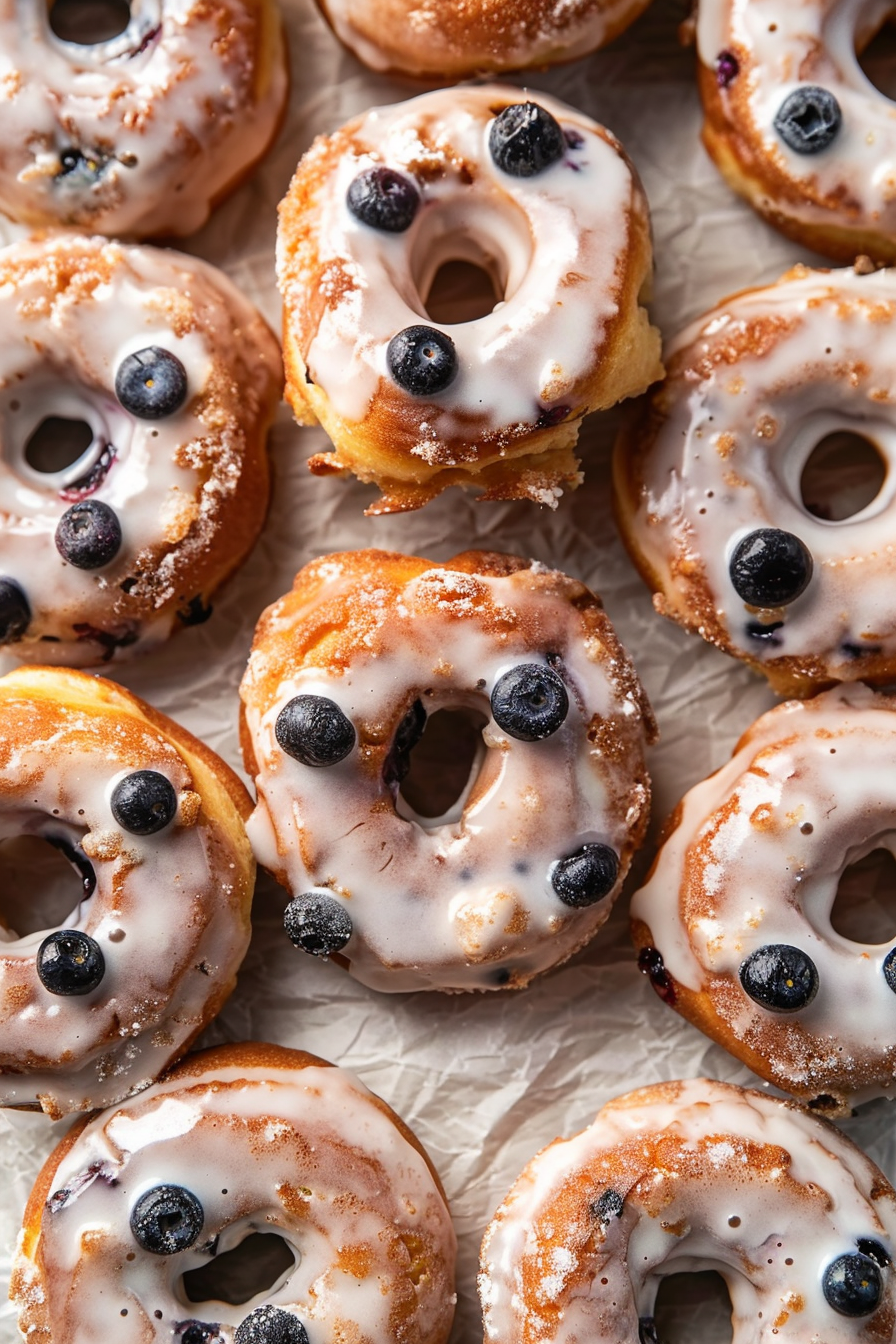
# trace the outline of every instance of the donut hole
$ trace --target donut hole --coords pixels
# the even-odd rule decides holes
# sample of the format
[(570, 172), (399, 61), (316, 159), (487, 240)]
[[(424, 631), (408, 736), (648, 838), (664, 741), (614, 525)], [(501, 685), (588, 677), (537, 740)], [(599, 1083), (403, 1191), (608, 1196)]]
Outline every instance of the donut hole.
[(183, 1274), (182, 1283), (184, 1298), (191, 1303), (222, 1302), (232, 1305), (242, 1305), (261, 1295), (265, 1295), (288, 1278), (297, 1264), (296, 1254), (287, 1242), (277, 1234), (254, 1232), (235, 1247), (218, 1255), (200, 1267)]
[(19, 835), (0, 840), (0, 923), (6, 931), (2, 941), (20, 940), (34, 934), (72, 926), (80, 917), (80, 907), (88, 899), (84, 878), (93, 879), (93, 869), (85, 857), (66, 840), (51, 841), (36, 835)]
[(128, 27), (131, 18), (128, 0), (54, 0), (49, 10), (49, 21), (52, 32), (61, 40), (81, 45), (95, 45), (109, 40), (119, 35)]
[(464, 323), (477, 320), (491, 313), (503, 296), (496, 285), (495, 276), (484, 267), (469, 261), (460, 259), (444, 261), (435, 273), (424, 300), (426, 313), (434, 322), (447, 325)]
[(68, 470), (88, 453), (94, 441), (94, 429), (86, 421), (58, 416), (48, 416), (41, 421), (26, 441), (24, 452), (25, 461), (31, 469), (42, 474), (57, 474)]
[(529, 271), (532, 255), (532, 238), (525, 216), (513, 205), (499, 212), (489, 205), (472, 200), (440, 204), (423, 215), (411, 247), (409, 265), (417, 296), (406, 296), (421, 316), (441, 325), (456, 325), (479, 320), (492, 312), (497, 305), (511, 298)]
[(883, 488), (887, 473), (887, 465), (879, 449), (871, 440), (860, 433), (844, 429), (826, 434), (811, 452), (802, 470), (799, 487), (802, 504), (811, 515), (827, 521), (839, 522), (859, 514), (877, 498)]
[(893, 16), (889, 16), (872, 35), (858, 31), (856, 39), (856, 54), (858, 62), (867, 79), (878, 91), (891, 101), (896, 100), (896, 27), (894, 27)]
[(423, 824), (444, 824), (459, 817), (485, 757), (486, 749), (482, 733), (489, 720), (483, 712), (468, 706), (440, 708), (428, 716), (422, 734), (410, 751), (407, 772), (399, 787), (396, 803), (399, 814)]
[(830, 915), (831, 927), (842, 937), (856, 943), (874, 945), (893, 942), (896, 937), (896, 859), (888, 848), (876, 848), (846, 868), (841, 876)]
[(661, 1280), (654, 1309), (655, 1339), (664, 1344), (690, 1344), (694, 1337), (717, 1344), (730, 1344), (733, 1338), (732, 1315), (732, 1303), (726, 1283), (720, 1274), (714, 1271), (670, 1274)]

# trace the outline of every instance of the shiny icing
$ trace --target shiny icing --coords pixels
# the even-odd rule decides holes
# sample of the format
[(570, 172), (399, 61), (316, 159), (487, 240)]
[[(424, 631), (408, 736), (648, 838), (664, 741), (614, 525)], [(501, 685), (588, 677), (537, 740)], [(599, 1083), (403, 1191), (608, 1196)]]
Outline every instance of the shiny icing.
[[(15, 580), (25, 592), (33, 616), (24, 635), (9, 651), (35, 661), (87, 666), (153, 646), (191, 618), (190, 603), (199, 596), (202, 609), (208, 594), (247, 552), (264, 517), (265, 487), (246, 482), (246, 472), (265, 480), (264, 435), (279, 394), (281, 372), (277, 344), (260, 316), (221, 273), (197, 259), (169, 251), (62, 235), (40, 242), (19, 243), (0, 252), (0, 575)], [(179, 358), (187, 373), (187, 397), (181, 409), (161, 419), (139, 419), (124, 409), (115, 394), (115, 373), (127, 355), (155, 344)], [(113, 508), (121, 524), (124, 543), (115, 559), (100, 569), (84, 571), (64, 561), (53, 540), (61, 515), (79, 499), (97, 499)], [(37, 471), (25, 457), (29, 438), (47, 416), (87, 422), (93, 438), (79, 458), (61, 471)], [(249, 518), (255, 529), (245, 538)]]
[[(480, 1283), (487, 1344), (615, 1344), (656, 1337), (639, 1332), (639, 1321), (651, 1320), (660, 1280), (670, 1274), (712, 1269), (724, 1277), (733, 1303), (733, 1344), (770, 1344), (776, 1338), (842, 1344), (854, 1340), (890, 1340), (896, 1295), (893, 1269), (882, 1269), (883, 1299), (874, 1316), (853, 1319), (837, 1314), (822, 1296), (821, 1275), (840, 1254), (854, 1252), (859, 1238), (875, 1239), (892, 1257), (896, 1235), (896, 1195), (875, 1166), (843, 1134), (793, 1105), (719, 1082), (697, 1079), (648, 1087), (608, 1104), (588, 1129), (568, 1140), (555, 1140), (528, 1165), (499, 1210), (483, 1241)], [(624, 1198), (620, 1217), (596, 1218), (595, 1204), (608, 1189)]]
[[(0, 21), (0, 208), (22, 223), (68, 225), (112, 235), (148, 236), (189, 234), (204, 224), (212, 206), (258, 159), (273, 136), (286, 97), (287, 79), (278, 16), (268, 0), (132, 0), (129, 25), (113, 39), (85, 46), (58, 38), (51, 27), (46, 0), (1, 0)], [(72, 170), (66, 172), (62, 156), (73, 151), (82, 155)]]
[[(300, 573), (294, 591), (263, 616), (241, 690), (259, 802), (248, 826), (256, 857), (296, 895), (321, 888), (346, 906), (354, 932), (343, 953), (354, 976), (378, 990), (483, 989), (525, 985), (534, 975), (566, 959), (604, 924), (646, 823), (650, 796), (642, 749), (653, 723), (634, 670), (596, 600), (579, 584), (534, 562), (504, 576), (476, 570), (494, 557), (469, 553), (463, 570), (381, 552), (327, 556)], [(403, 716), (418, 697), (428, 716), (447, 707), (480, 714), (482, 744), (463, 793), (441, 818), (423, 818), (383, 780), (383, 762)], [(497, 728), (488, 699), (498, 677), (521, 663), (547, 663), (551, 654), (566, 684), (571, 707), (565, 723), (549, 739), (532, 742), (516, 740)], [(289, 699), (306, 692), (331, 698), (356, 727), (358, 742), (343, 762), (325, 769), (308, 767), (284, 754), (275, 738), (276, 717)], [(592, 841), (610, 845), (620, 857), (618, 882), (596, 905), (575, 909), (562, 904), (549, 883), (553, 863)], [(339, 618), (328, 603), (362, 612), (363, 624), (346, 632), (346, 654), (327, 660), (313, 650), (314, 631)]]
[[(256, 1064), (216, 1066), (213, 1059), (202, 1070), (165, 1080), (134, 1099), (93, 1119), (56, 1170), (34, 1253), (18, 1256), (12, 1286), (29, 1340), (65, 1339), (67, 1344), (90, 1344), (113, 1336), (119, 1344), (168, 1344), (187, 1320), (216, 1324), (215, 1340), (231, 1344), (236, 1326), (256, 1307), (267, 1302), (297, 1315), (313, 1344), (360, 1339), (375, 1344), (445, 1344), (452, 1320), (455, 1238), (444, 1199), (425, 1158), (357, 1079), (336, 1067)], [(186, 1295), (182, 1275), (233, 1249), (255, 1231), (281, 1237), (297, 1261), (271, 1289), (239, 1305), (218, 1301), (192, 1302)], [(142, 1194), (160, 1183), (184, 1186), (200, 1200), (205, 1217), (200, 1239), (188, 1250), (166, 1256), (145, 1252), (129, 1232), (129, 1213)]]

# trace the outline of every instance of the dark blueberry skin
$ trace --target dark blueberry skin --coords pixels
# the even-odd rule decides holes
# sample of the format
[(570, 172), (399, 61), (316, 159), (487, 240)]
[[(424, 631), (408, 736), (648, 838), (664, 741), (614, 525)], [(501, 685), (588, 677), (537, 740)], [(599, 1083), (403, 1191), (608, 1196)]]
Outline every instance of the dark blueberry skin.
[(255, 1309), (241, 1323), (237, 1328), (234, 1335), (234, 1344), (309, 1344), (307, 1332), (302, 1323), (291, 1313), (271, 1305), (266, 1305)]
[(836, 98), (827, 89), (809, 85), (795, 89), (783, 102), (774, 119), (774, 130), (789, 148), (802, 155), (812, 155), (824, 150), (834, 141), (842, 125), (842, 113)]
[(492, 123), (489, 135), (489, 151), (497, 167), (509, 175), (520, 178), (526, 178), (538, 175), (564, 156), (565, 140), (560, 126), (552, 115), (536, 103), (526, 102), (505, 107)]
[(187, 395), (187, 376), (183, 365), (177, 357), (162, 348), (153, 346), (140, 350), (126, 357), (118, 367), (115, 380), (115, 390), (119, 401), (126, 410), (139, 419), (156, 420), (172, 415), (183, 405)]
[(882, 1268), (892, 1264), (892, 1257), (883, 1245), (875, 1239), (861, 1238), (857, 1240), (857, 1248), (861, 1254), (871, 1259)]
[(100, 984), (105, 974), (105, 960), (99, 945), (89, 935), (73, 930), (61, 930), (50, 934), (41, 944), (37, 954), (36, 967), (38, 976), (48, 993), (61, 996), (78, 996), (88, 994)]
[(350, 940), (353, 929), (351, 918), (342, 905), (335, 899), (322, 893), (312, 892), (295, 897), (288, 905), (284, 915), (284, 927), (293, 944), (311, 955), (324, 956), (340, 951)]
[(806, 1007), (814, 998), (818, 989), (818, 974), (814, 962), (800, 949), (787, 945), (772, 944), (761, 948), (750, 954), (741, 965), (739, 975), (743, 989), (753, 1001), (773, 1012), (784, 1013), (796, 1012)]
[(197, 1321), (191, 1321), (181, 1328), (182, 1332), (179, 1338), (179, 1344), (223, 1344), (218, 1323), (213, 1324)]
[(356, 733), (352, 723), (332, 700), (322, 696), (307, 694), (296, 696), (285, 705), (278, 715), (275, 726), (275, 735), (282, 750), (294, 759), (307, 766), (318, 768), (333, 766), (349, 755), (355, 745)]
[(608, 1225), (612, 1219), (621, 1217), (624, 1206), (624, 1201), (622, 1196), (612, 1188), (608, 1188), (598, 1198), (591, 1207), (592, 1214), (596, 1220)]
[(178, 805), (176, 792), (168, 779), (160, 773), (149, 770), (141, 770), (129, 774), (116, 785), (111, 798), (111, 809), (116, 822), (124, 829), (135, 835), (149, 835), (157, 833), (170, 824), (176, 814)]
[(204, 1213), (201, 1203), (191, 1192), (177, 1185), (160, 1185), (143, 1194), (133, 1208), (130, 1219), (130, 1228), (135, 1239), (144, 1250), (157, 1255), (171, 1255), (187, 1249), (193, 1245), (201, 1234), (204, 1221)]
[(729, 574), (735, 591), (744, 602), (757, 608), (776, 608), (793, 602), (805, 591), (812, 577), (813, 565), (811, 554), (801, 540), (791, 533), (773, 528), (761, 528), (750, 533), (739, 541), (732, 554), (729, 566)]
[(557, 862), (552, 868), (550, 878), (552, 887), (559, 898), (565, 905), (576, 908), (586, 907), (594, 904), (608, 895), (615, 885), (619, 869), (618, 854), (610, 847), (600, 843), (587, 843), (578, 850)]
[(118, 516), (109, 506), (99, 500), (89, 499), (72, 505), (62, 516), (56, 529), (55, 540), (57, 549), (64, 559), (79, 569), (94, 570), (109, 564), (119, 552), (122, 542), (122, 532)]
[(568, 714), (569, 704), (566, 689), (560, 677), (551, 669), (540, 664), (521, 664), (501, 676), (492, 691), (491, 700), (492, 714), (498, 726), (511, 737), (524, 741), (542, 740), (554, 734), (562, 725)]
[(447, 389), (454, 380), (458, 371), (457, 353), (453, 342), (446, 334), (428, 326), (417, 325), (401, 330), (389, 343), (386, 356), (390, 374), (398, 385), (413, 396), (421, 397), (437, 395)]
[(403, 175), (386, 167), (378, 166), (366, 170), (354, 178), (347, 192), (346, 203), (351, 214), (366, 225), (383, 232), (398, 233), (406, 231), (415, 217), (420, 205), (420, 193), (412, 181)]
[(882, 1298), (882, 1280), (879, 1267), (869, 1256), (856, 1252), (840, 1255), (825, 1269), (822, 1281), (822, 1288), (826, 1301), (839, 1314), (850, 1317), (861, 1317), (871, 1315), (877, 1308)]
[(719, 88), (726, 88), (739, 73), (739, 63), (736, 56), (732, 52), (725, 50), (720, 53), (716, 61), (716, 80)]
[(0, 645), (16, 642), (23, 636), (30, 622), (31, 610), (25, 594), (20, 585), (10, 578), (0, 577)]
[(896, 947), (890, 950), (885, 958), (882, 966), (883, 974), (890, 989), (896, 994)]
[(383, 778), (387, 786), (398, 788), (409, 773), (411, 762), (411, 753), (422, 737), (427, 721), (427, 715), (422, 702), (418, 699), (413, 703), (400, 722), (383, 768)]

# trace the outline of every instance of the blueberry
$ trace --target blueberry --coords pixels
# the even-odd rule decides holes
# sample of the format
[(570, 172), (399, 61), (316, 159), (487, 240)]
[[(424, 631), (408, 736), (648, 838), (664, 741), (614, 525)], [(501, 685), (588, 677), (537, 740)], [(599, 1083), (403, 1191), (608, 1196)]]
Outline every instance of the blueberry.
[(139, 419), (156, 420), (173, 414), (183, 405), (187, 394), (187, 376), (183, 365), (177, 357), (162, 348), (151, 346), (128, 355), (118, 367), (115, 380), (115, 390), (119, 401), (126, 410)]
[(554, 117), (537, 103), (527, 102), (506, 107), (496, 117), (489, 132), (489, 150), (493, 160), (499, 169), (511, 176), (525, 178), (539, 174), (563, 157), (565, 146), (563, 132)]
[(116, 822), (123, 828), (135, 835), (151, 835), (165, 828), (173, 819), (176, 814), (178, 805), (176, 792), (167, 778), (158, 772), (150, 770), (140, 770), (127, 775), (116, 785), (111, 798), (111, 809)]
[(739, 63), (737, 58), (731, 51), (723, 50), (716, 59), (716, 77), (718, 88), (726, 88), (739, 73)]
[(549, 668), (540, 664), (521, 664), (501, 676), (492, 691), (491, 700), (492, 714), (498, 726), (510, 736), (523, 741), (535, 741), (547, 738), (559, 729), (567, 717), (569, 705), (566, 689), (560, 677)]
[(97, 500), (85, 500), (71, 506), (62, 516), (57, 527), (55, 537), (56, 547), (65, 560), (79, 569), (91, 570), (100, 568), (110, 563), (119, 552), (122, 542), (121, 527), (117, 515), (108, 505)]
[(425, 325), (415, 325), (402, 330), (389, 343), (386, 354), (389, 371), (395, 382), (406, 391), (419, 397), (435, 395), (444, 391), (455, 379), (458, 369), (456, 349), (452, 340), (443, 333)]
[(591, 1206), (591, 1212), (596, 1221), (609, 1225), (611, 1219), (621, 1217), (624, 1206), (623, 1196), (613, 1189), (608, 1187)]
[(37, 974), (43, 985), (51, 994), (63, 996), (78, 996), (88, 994), (100, 984), (105, 972), (104, 956), (97, 942), (88, 935), (75, 930), (61, 930), (51, 934), (40, 944), (36, 961)]
[(18, 583), (10, 578), (0, 577), (0, 645), (12, 643), (20, 639), (29, 625), (31, 617), (31, 610), (24, 592)]
[(859, 1253), (846, 1253), (833, 1260), (824, 1271), (822, 1287), (825, 1298), (830, 1306), (839, 1314), (850, 1317), (868, 1316), (878, 1308), (882, 1294), (882, 1280), (879, 1267), (869, 1256)]
[(284, 926), (292, 942), (306, 952), (316, 956), (326, 956), (343, 948), (351, 937), (353, 928), (350, 916), (340, 903), (328, 895), (316, 892), (311, 892), (295, 897), (288, 905), (284, 915)]
[(187, 1249), (195, 1243), (203, 1229), (204, 1211), (200, 1202), (191, 1192), (181, 1186), (164, 1184), (147, 1191), (139, 1198), (131, 1213), (130, 1226), (134, 1238), (143, 1249), (157, 1255), (170, 1255)]
[(811, 155), (826, 149), (836, 137), (842, 125), (842, 113), (836, 98), (827, 89), (808, 85), (797, 88), (787, 96), (775, 116), (774, 127), (779, 136), (789, 148), (802, 155)]
[(291, 1313), (271, 1305), (266, 1305), (255, 1309), (241, 1323), (237, 1328), (234, 1335), (234, 1344), (309, 1344), (307, 1332), (302, 1323)]
[(346, 203), (351, 214), (368, 226), (388, 233), (402, 233), (411, 225), (420, 205), (420, 194), (413, 182), (403, 175), (386, 167), (378, 166), (365, 170), (355, 177), (348, 188)]
[(810, 581), (813, 570), (812, 557), (803, 542), (793, 534), (775, 528), (761, 528), (750, 533), (739, 541), (734, 550), (729, 566), (729, 574), (735, 591), (744, 602), (755, 607), (773, 608), (791, 603), (803, 593)]
[(619, 869), (618, 855), (611, 847), (600, 843), (587, 843), (579, 849), (554, 864), (550, 873), (551, 884), (559, 899), (567, 906), (578, 908), (590, 906), (607, 896), (616, 883)]
[(883, 974), (890, 989), (896, 994), (896, 946), (887, 953), (882, 966)]
[(285, 753), (303, 764), (313, 767), (329, 767), (341, 761), (353, 750), (356, 739), (355, 729), (338, 705), (328, 698), (318, 695), (304, 694), (292, 698), (279, 712), (275, 726), (276, 740)]
[(741, 965), (739, 973), (741, 983), (747, 995), (757, 1003), (773, 1012), (789, 1013), (804, 1009), (814, 998), (818, 989), (818, 974), (814, 962), (800, 949), (786, 945), (773, 944), (762, 947), (750, 954)]
[(218, 1323), (213, 1324), (194, 1320), (177, 1327), (182, 1331), (179, 1338), (179, 1344), (223, 1344), (223, 1339), (220, 1332), (220, 1327)]
[(892, 1256), (881, 1243), (875, 1239), (867, 1238), (859, 1238), (856, 1244), (860, 1253), (870, 1258), (880, 1267), (886, 1267), (892, 1263)]

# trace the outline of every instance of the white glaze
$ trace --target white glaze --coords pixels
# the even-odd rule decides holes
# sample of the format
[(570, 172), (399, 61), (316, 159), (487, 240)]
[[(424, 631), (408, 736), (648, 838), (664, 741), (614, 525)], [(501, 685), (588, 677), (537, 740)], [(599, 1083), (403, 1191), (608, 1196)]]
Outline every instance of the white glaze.
[[(882, 1270), (884, 1293), (878, 1316), (852, 1319), (834, 1313), (821, 1292), (822, 1271), (839, 1255), (855, 1251), (858, 1238), (877, 1239), (892, 1256), (896, 1237), (896, 1196), (875, 1166), (839, 1132), (792, 1105), (722, 1083), (701, 1079), (649, 1088), (608, 1104), (584, 1133), (548, 1146), (527, 1166), (485, 1235), (480, 1281), (486, 1340), (493, 1344), (636, 1344), (639, 1318), (652, 1317), (658, 1285), (665, 1275), (711, 1269), (725, 1277), (733, 1307), (733, 1344), (772, 1344), (773, 1339), (830, 1344), (889, 1337), (895, 1294), (893, 1268)], [(604, 1235), (588, 1208), (609, 1187), (625, 1198), (622, 1216), (610, 1219)], [(556, 1202), (564, 1190), (570, 1191), (561, 1208)]]

